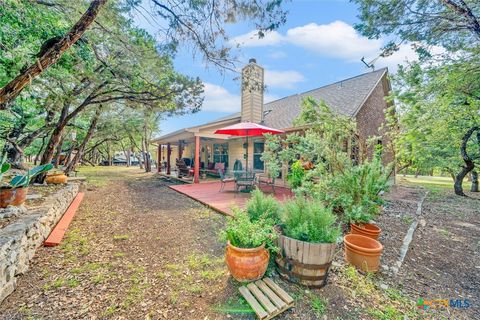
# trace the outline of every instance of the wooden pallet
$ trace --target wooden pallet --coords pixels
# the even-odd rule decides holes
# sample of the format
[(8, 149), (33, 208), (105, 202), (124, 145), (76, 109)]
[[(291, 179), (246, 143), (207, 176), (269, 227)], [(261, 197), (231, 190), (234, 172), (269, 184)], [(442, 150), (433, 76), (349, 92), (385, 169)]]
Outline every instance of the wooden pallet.
[(250, 305), (260, 320), (266, 320), (271, 319), (290, 308), (294, 306), (294, 299), (287, 293), (269, 278), (264, 278), (263, 280), (259, 280), (254, 283), (251, 283), (246, 286), (239, 287), (239, 290), (242, 295)]

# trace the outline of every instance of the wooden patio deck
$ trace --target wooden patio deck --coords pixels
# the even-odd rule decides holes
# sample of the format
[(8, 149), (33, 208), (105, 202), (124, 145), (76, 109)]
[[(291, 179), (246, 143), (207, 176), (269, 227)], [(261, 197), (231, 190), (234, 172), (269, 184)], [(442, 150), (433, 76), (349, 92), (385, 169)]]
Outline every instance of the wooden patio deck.
[[(170, 188), (191, 198), (202, 203), (207, 206), (221, 213), (228, 215), (232, 215), (232, 206), (236, 206), (240, 208), (244, 207), (246, 202), (250, 197), (250, 193), (236, 192), (234, 190), (234, 182), (227, 183), (223, 192), (219, 192), (221, 184), (221, 182), (216, 181), (212, 182), (206, 182), (195, 184), (171, 185)], [(293, 195), (289, 189), (281, 187), (276, 187), (275, 198), (282, 202), (284, 201)], [(273, 194), (271, 187), (266, 186), (261, 189), (267, 194)]]

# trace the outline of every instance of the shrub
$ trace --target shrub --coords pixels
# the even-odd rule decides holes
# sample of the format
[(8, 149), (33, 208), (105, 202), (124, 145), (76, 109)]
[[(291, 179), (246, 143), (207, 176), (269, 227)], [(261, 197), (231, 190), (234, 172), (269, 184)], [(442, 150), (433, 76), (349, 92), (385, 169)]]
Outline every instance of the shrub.
[(380, 205), (383, 204), (383, 200), (380, 196), (380, 192), (388, 190), (388, 170), (383, 167), (379, 159), (375, 159), (370, 162), (366, 162), (356, 166), (351, 166), (341, 174), (330, 177), (329, 181), (323, 185), (323, 189), (321, 193), (321, 198), (330, 205), (336, 208), (340, 208), (344, 213), (347, 221), (358, 222), (369, 222), (365, 220), (370, 220), (380, 212)]
[(336, 223), (337, 218), (330, 208), (325, 207), (319, 200), (306, 200), (302, 197), (297, 198), (286, 202), (282, 214), (283, 231), (286, 236), (303, 241), (315, 243), (334, 243), (341, 233), (339, 226)]
[(269, 195), (265, 195), (264, 193), (257, 189), (251, 193), (251, 198), (247, 201), (246, 206), (246, 210), (252, 223), (261, 219), (265, 220), (265, 224), (266, 223), (273, 225), (279, 222), (279, 217), (280, 206), (277, 200), (273, 197)]
[(262, 219), (255, 221), (251, 221), (247, 212), (239, 209), (234, 209), (234, 217), (230, 217), (225, 230), (221, 232), (221, 239), (224, 241), (229, 241), (234, 246), (241, 248), (256, 248), (266, 242), (266, 249), (275, 249), (274, 242), (276, 235), (273, 231), (273, 226)]
[(347, 222), (350, 222), (358, 224), (359, 223), (366, 223), (370, 222), (373, 218), (374, 217), (370, 214), (369, 214), (367, 209), (366, 209), (362, 206), (351, 206), (353, 207), (347, 209), (345, 212), (345, 217)]
[(296, 189), (301, 186), (305, 176), (305, 171), (303, 167), (302, 162), (298, 160), (292, 164), (290, 172), (287, 177), (288, 182), (289, 184), (292, 189)]

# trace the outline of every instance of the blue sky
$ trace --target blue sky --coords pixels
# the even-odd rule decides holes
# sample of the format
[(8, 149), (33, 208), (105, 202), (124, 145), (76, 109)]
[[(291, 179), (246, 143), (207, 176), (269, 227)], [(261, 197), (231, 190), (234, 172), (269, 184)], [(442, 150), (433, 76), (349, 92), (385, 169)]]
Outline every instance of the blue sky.
[[(247, 23), (231, 25), (228, 29), (232, 43), (240, 44), (240, 49), (235, 52), (241, 62), (237, 67), (242, 67), (252, 57), (257, 58), (257, 63), (265, 68), (265, 79), (267, 87), (265, 98), (266, 102), (315, 88), (369, 71), (360, 60), (364, 55), (368, 62), (377, 57), (382, 46), (386, 43), (387, 39), (370, 40), (361, 36), (353, 29), (353, 25), (358, 22), (356, 5), (348, 1), (336, 0), (294, 0), (285, 7), (289, 12), (285, 25), (260, 40), (253, 34), (253, 26)], [(193, 58), (191, 52), (182, 47), (175, 59), (175, 65), (178, 71), (191, 76), (199, 76), (205, 84), (205, 101), (201, 112), (167, 119), (161, 122), (161, 135), (186, 127), (204, 123), (240, 110), (240, 82), (234, 79), (239, 75), (232, 72), (223, 75), (213, 67), (205, 66), (200, 56)], [(405, 44), (391, 57), (378, 59), (375, 63), (376, 69), (387, 66), (391, 72), (395, 72), (396, 66), (407, 59), (412, 60), (416, 55), (409, 45)], [(136, 19), (139, 26), (153, 32), (152, 26), (140, 19)]]

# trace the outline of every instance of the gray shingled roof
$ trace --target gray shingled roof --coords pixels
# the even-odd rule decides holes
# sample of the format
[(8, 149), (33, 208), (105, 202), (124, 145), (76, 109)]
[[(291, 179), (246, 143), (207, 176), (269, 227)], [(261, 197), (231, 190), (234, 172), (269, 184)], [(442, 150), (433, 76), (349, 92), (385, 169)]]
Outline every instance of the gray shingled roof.
[(310, 96), (318, 100), (322, 100), (334, 111), (347, 116), (355, 116), (357, 112), (368, 96), (387, 70), (386, 68), (371, 72), (347, 79), (306, 92), (290, 96), (264, 104), (265, 120), (264, 125), (274, 128), (289, 128), (293, 127), (293, 121), (299, 116), (301, 109), (301, 103), (304, 98)]
[[(349, 116), (355, 116), (361, 106), (387, 70), (388, 69), (384, 68), (376, 71), (363, 74), (328, 85), (306, 92), (290, 96), (264, 104), (264, 112), (266, 112), (264, 125), (274, 128), (284, 129), (293, 127), (293, 121), (299, 116), (301, 109), (301, 103), (304, 98), (310, 96), (318, 100), (323, 100), (334, 111)], [(238, 112), (215, 120), (202, 125), (205, 125), (241, 117), (241, 113)], [(185, 132), (187, 128), (185, 128), (160, 137), (153, 141)]]

